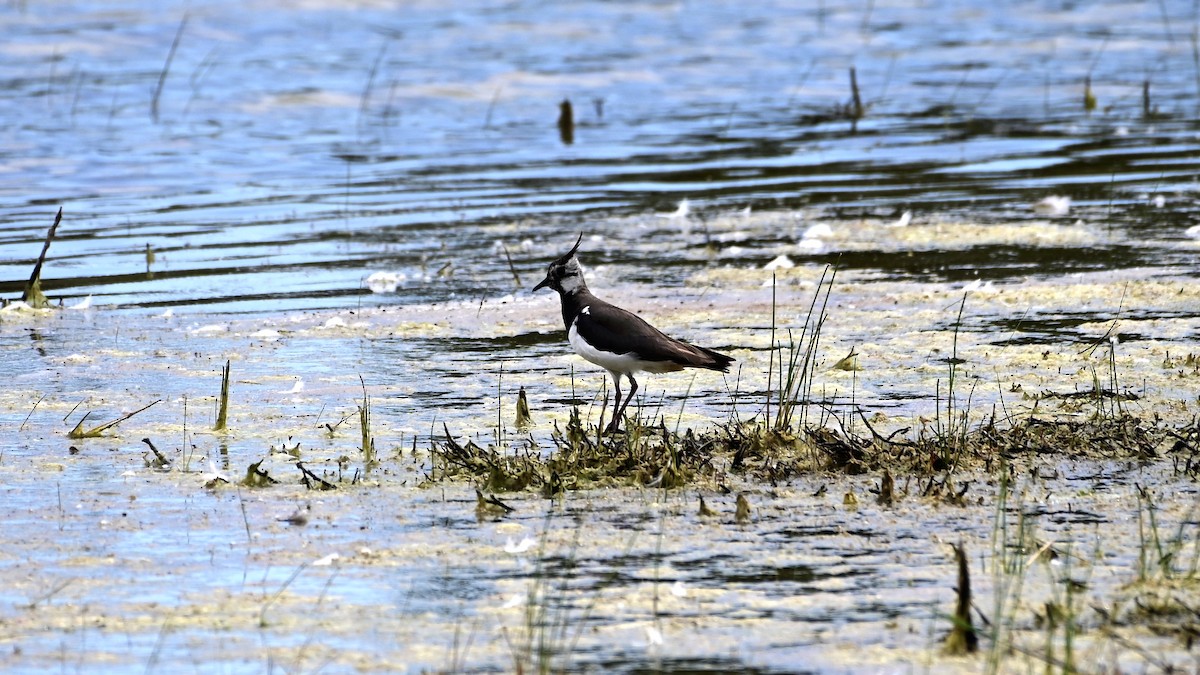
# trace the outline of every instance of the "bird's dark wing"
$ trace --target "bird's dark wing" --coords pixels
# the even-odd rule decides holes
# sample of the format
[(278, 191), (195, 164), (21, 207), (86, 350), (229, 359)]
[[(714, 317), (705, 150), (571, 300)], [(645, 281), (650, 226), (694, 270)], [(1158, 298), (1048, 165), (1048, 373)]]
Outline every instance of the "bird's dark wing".
[(620, 308), (598, 299), (594, 299), (577, 317), (576, 329), (582, 338), (598, 349), (617, 354), (633, 354), (645, 361), (669, 362), (684, 366), (697, 367), (727, 371), (733, 359), (725, 355), (672, 338), (629, 311)]

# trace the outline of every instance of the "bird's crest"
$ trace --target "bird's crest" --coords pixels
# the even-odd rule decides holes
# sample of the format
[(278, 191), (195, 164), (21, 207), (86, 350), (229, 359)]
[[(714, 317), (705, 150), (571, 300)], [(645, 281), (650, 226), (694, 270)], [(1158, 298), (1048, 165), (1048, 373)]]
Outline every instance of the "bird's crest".
[(582, 242), (583, 232), (581, 231), (577, 240), (577, 241), (571, 250), (556, 260), (553, 264), (560, 265), (565, 265), (577, 252)]

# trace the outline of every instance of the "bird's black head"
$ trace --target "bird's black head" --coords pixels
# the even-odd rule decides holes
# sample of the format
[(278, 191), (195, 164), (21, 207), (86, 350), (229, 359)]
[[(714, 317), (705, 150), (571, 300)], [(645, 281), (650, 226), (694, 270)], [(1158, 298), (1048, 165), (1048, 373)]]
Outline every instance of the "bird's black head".
[(581, 244), (583, 233), (581, 232), (578, 240), (571, 250), (551, 263), (548, 268), (546, 277), (531, 290), (536, 291), (544, 287), (549, 287), (561, 294), (572, 294), (586, 289), (582, 267), (575, 255)]

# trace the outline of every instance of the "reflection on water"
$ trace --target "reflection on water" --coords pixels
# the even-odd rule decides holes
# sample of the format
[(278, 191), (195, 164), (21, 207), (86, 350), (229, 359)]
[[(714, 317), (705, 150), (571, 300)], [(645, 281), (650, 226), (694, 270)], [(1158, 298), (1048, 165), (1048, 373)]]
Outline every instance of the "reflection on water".
[[(0, 294), (16, 295), (58, 204), (67, 214), (44, 277), (51, 295), (86, 296), (125, 306), (201, 305), (212, 311), (259, 312), (502, 295), (509, 291), (509, 266), (491, 242), (533, 240), (514, 260), (525, 267), (548, 257), (565, 230), (592, 229), (613, 238), (655, 238), (658, 280), (679, 280), (684, 259), (670, 252), (699, 242), (706, 218), (740, 209), (808, 208), (804, 215), (843, 219), (958, 213), (978, 222), (1033, 217), (1026, 205), (1050, 194), (1069, 195), (1083, 218), (1104, 221), (1138, 246), (1104, 248), (1099, 258), (1074, 250), (1044, 251), (1015, 265), (986, 251), (960, 251), (987, 278), (1086, 258), (1090, 268), (1159, 265), (1186, 227), (1200, 220), (1194, 203), (1199, 93), (1188, 36), (1197, 19), (1193, 3), (1032, 4), (1017, 11), (987, 3), (912, 3), (793, 7), (783, 2), (720, 6), (679, 3), (566, 4), (298, 3), (75, 4), (11, 3), (1, 11), (0, 84), (7, 94), (0, 106)], [(690, 226), (650, 232), (605, 231), (594, 215), (669, 213), (683, 197), (692, 203)], [(403, 273), (408, 280), (393, 294), (371, 296), (363, 279), (378, 270)], [(866, 115), (854, 124), (845, 117), (850, 67), (855, 68)], [(562, 99), (574, 102), (573, 143), (564, 144), (556, 124)], [(867, 254), (842, 263), (895, 275), (888, 256)], [(1084, 105), (1085, 78), (1099, 105), (1089, 112)], [(146, 276), (146, 245), (156, 252), (153, 278)], [(933, 260), (931, 274), (956, 265)]]

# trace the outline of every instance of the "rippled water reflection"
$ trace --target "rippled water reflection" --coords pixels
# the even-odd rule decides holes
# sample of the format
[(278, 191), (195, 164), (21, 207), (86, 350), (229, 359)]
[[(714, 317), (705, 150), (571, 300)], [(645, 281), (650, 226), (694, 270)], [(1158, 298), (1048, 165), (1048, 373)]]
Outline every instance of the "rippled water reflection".
[[(956, 212), (980, 221), (1031, 217), (1027, 204), (1051, 193), (1071, 196), (1088, 219), (1105, 219), (1138, 241), (1169, 242), (1196, 220), (1197, 86), (1190, 39), (1198, 20), (1194, 2), (1106, 3), (1088, 5), (915, 2), (799, 7), (784, 3), (513, 3), (259, 2), (45, 4), (10, 2), (1, 11), (0, 103), (0, 293), (18, 293), (58, 204), (67, 214), (45, 275), (50, 294), (133, 307), (190, 305), (218, 311), (257, 312), (500, 295), (510, 289), (507, 264), (490, 244), (532, 239), (536, 246), (515, 256), (521, 266), (547, 258), (564, 230), (591, 229), (616, 238), (635, 236), (595, 224), (595, 215), (668, 213), (682, 197), (692, 201), (693, 221), (741, 208), (814, 207), (833, 219)], [(1096, 267), (1158, 264), (1162, 246), (1106, 251), (1102, 260), (1077, 251), (1041, 252), (1025, 265), (1046, 268), (1082, 255)], [(658, 279), (679, 280), (680, 249), (696, 242), (699, 229), (656, 231)], [(409, 280), (393, 295), (371, 296), (363, 279), (377, 269), (403, 273)], [(856, 68), (867, 115), (855, 124), (834, 114), (849, 101), (848, 70)], [(561, 98), (574, 100), (578, 123), (572, 146), (561, 143), (554, 123)], [(1007, 267), (995, 251), (967, 251), (971, 268)], [(893, 274), (885, 257), (867, 255), (844, 263)], [(180, 36), (152, 116), (156, 88), (177, 30)], [(1084, 80), (1089, 78), (1099, 107), (1085, 111)], [(146, 246), (155, 250), (154, 278), (146, 278)], [(451, 262), (453, 275), (432, 276)]]

